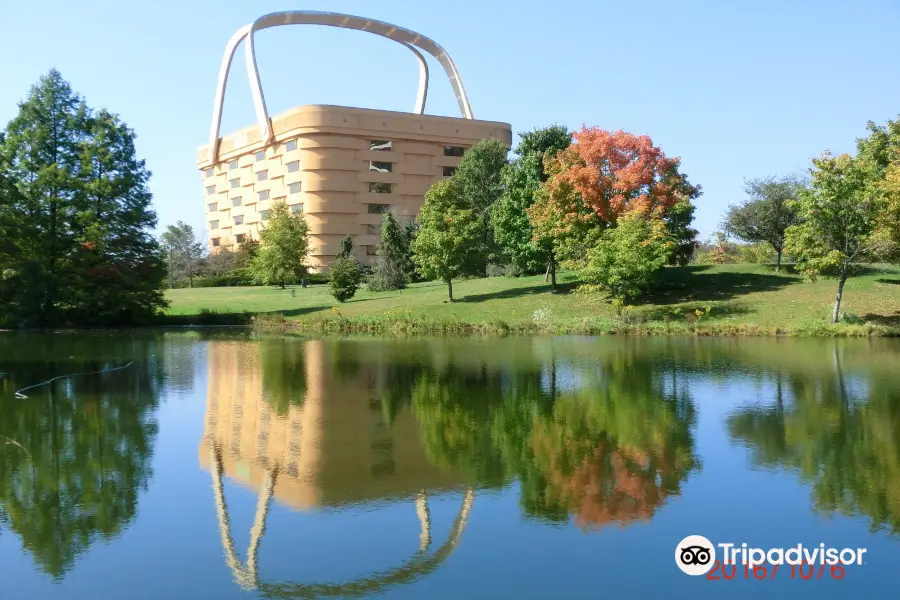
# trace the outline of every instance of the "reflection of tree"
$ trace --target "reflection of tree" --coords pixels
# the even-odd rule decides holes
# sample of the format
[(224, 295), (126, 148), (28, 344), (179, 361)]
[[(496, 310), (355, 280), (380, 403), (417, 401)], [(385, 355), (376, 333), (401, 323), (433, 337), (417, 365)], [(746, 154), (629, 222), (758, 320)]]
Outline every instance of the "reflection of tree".
[[(10, 530), (20, 535), (23, 545), (45, 571), (60, 578), (96, 538), (113, 538), (135, 516), (138, 493), (145, 489), (151, 475), (150, 460), (156, 431), (155, 412), (163, 370), (160, 356), (166, 356), (153, 338), (139, 339), (123, 336), (35, 336), (26, 341), (0, 340), (0, 370), (7, 372), (0, 400), (0, 439), (11, 440), (16, 444), (0, 444), (0, 511)], [(29, 391), (27, 400), (14, 399), (11, 390), (67, 373), (97, 371), (130, 362), (135, 363), (125, 370), (58, 381)], [(80, 359), (86, 355), (95, 360)]]
[(291, 405), (301, 406), (307, 390), (304, 344), (301, 340), (291, 340), (266, 338), (258, 341), (264, 396), (277, 415), (283, 416), (287, 414)]
[[(813, 486), (813, 500), (818, 511), (868, 516), (873, 530), (884, 529), (900, 534), (900, 390), (891, 386), (889, 377), (870, 377), (865, 386), (851, 385), (844, 373), (836, 349), (832, 367), (813, 372), (796, 372), (778, 376), (776, 383), (779, 391), (774, 406), (752, 407), (743, 409), (729, 417), (728, 425), (731, 436), (753, 448), (755, 462), (766, 467), (794, 469)], [(784, 400), (780, 391), (784, 385), (789, 399)]]

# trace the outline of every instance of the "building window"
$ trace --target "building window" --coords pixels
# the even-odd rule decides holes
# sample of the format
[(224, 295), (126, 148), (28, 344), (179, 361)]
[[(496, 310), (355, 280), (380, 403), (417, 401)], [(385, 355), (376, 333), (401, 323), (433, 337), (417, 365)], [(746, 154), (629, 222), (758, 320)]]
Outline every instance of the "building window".
[(295, 161), (288, 163), (287, 170), (290, 174), (291, 173), (299, 171), (299, 161)]
[(217, 210), (217, 203), (215, 202), (208, 204), (208, 212), (216, 212)]
[(206, 187), (206, 193), (207, 195), (211, 195), (215, 193), (215, 185), (211, 185)]
[(370, 150), (375, 151), (392, 151), (392, 142), (387, 140), (370, 140)]
[(377, 252), (377, 246), (373, 245), (367, 245), (366, 248), (366, 255), (369, 256), (375, 256)]
[(387, 194), (391, 193), (391, 184), (385, 183), (369, 183), (369, 193), (382, 193)]
[(219, 229), (219, 222), (218, 220), (214, 220), (209, 222), (209, 227), (211, 230), (215, 230)]
[(245, 242), (246, 236), (245, 234), (237, 234), (236, 237), (236, 243), (241, 244)]
[(228, 166), (229, 170), (234, 170), (238, 168), (238, 162), (235, 158), (234, 160), (229, 161)]
[(218, 238), (212, 238), (211, 240), (213, 248), (214, 247), (219, 247), (220, 245), (220, 238), (216, 237)]
[(264, 190), (259, 192), (258, 193), (258, 198), (261, 202), (262, 201), (268, 200), (269, 196), (269, 192), (268, 190)]
[(301, 183), (299, 182), (295, 182), (297, 183), (293, 183), (289, 184), (289, 193), (291, 194), (295, 194), (300, 192), (301, 190)]
[(445, 166), (444, 168), (443, 166), (443, 176), (448, 177), (452, 176), (456, 171), (458, 169), (455, 167), (449, 167)]
[(214, 174), (214, 167), (210, 167), (205, 169), (205, 177), (208, 178), (213, 176)]
[(384, 162), (370, 161), (369, 167), (369, 171), (382, 172), (387, 173), (392, 172), (392, 163)]
[(372, 224), (367, 224), (366, 227), (366, 234), (375, 236), (379, 235), (379, 226)]
[(230, 187), (231, 189), (235, 189), (239, 187), (240, 183), (240, 179), (238, 178), (234, 178), (230, 180)]
[(461, 147), (453, 146), (444, 146), (444, 156), (460, 157), (464, 155), (465, 149)]
[(300, 204), (291, 205), (290, 209), (292, 214), (293, 213), (303, 213), (304, 206), (303, 203), (298, 203)]
[(242, 202), (242, 197), (239, 196), (237, 197), (232, 198), (232, 207), (237, 207), (241, 206)]
[(285, 143), (285, 152), (288, 152), (296, 150), (297, 146), (297, 144), (296, 140), (291, 140)]
[(390, 211), (391, 206), (387, 204), (368, 204), (368, 213), (373, 214), (382, 214), (386, 213)]
[(260, 219), (264, 221), (268, 220), (269, 219), (270, 211), (268, 210), (262, 210), (264, 211), (260, 211)]
[(255, 158), (257, 162), (265, 160), (265, 152), (264, 150), (260, 150), (255, 153)]
[(257, 172), (257, 181), (263, 181), (267, 180), (267, 170), (264, 170)]
[(233, 217), (233, 221), (234, 225), (239, 225), (243, 224), (243, 217), (242, 215), (238, 215)]

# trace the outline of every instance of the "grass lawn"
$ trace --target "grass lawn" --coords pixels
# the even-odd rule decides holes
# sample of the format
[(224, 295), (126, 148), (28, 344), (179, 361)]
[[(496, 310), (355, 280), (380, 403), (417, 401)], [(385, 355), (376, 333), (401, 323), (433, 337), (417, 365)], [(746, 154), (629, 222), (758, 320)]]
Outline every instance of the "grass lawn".
[(169, 314), (184, 322), (206, 310), (218, 313), (280, 313), (300, 327), (322, 322), (367, 323), (364, 329), (379, 321), (416, 320), (420, 322), (493, 325), (487, 328), (603, 333), (636, 332), (649, 328), (666, 329), (646, 333), (677, 333), (688, 332), (770, 334), (775, 333), (877, 335), (900, 333), (900, 269), (888, 266), (867, 269), (863, 275), (850, 279), (845, 286), (842, 311), (847, 317), (844, 329), (827, 327), (837, 282), (826, 278), (810, 284), (794, 273), (775, 273), (764, 265), (716, 265), (665, 268), (658, 289), (620, 315), (602, 296), (575, 292), (578, 283), (573, 275), (564, 273), (560, 278), (562, 293), (552, 294), (543, 276), (516, 278), (497, 277), (454, 282), (455, 302), (446, 302), (446, 285), (435, 282), (416, 284), (405, 290), (375, 293), (362, 288), (352, 300), (342, 304), (335, 301), (325, 285), (284, 290), (256, 287), (182, 289), (168, 291)]

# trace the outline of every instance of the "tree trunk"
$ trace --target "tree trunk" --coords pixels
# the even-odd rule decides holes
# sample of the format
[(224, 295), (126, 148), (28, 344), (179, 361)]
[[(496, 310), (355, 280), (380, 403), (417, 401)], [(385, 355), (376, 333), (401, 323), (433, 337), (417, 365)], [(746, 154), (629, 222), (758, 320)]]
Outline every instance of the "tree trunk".
[(556, 273), (556, 266), (555, 259), (551, 258), (550, 266), (551, 284), (551, 292), (555, 292), (557, 288)]
[(449, 301), (453, 303), (453, 293), (452, 282), (451, 278), (446, 280), (448, 287), (448, 293)]
[(549, 281), (551, 267), (552, 261), (550, 262), (548, 262), (547, 269), (545, 275), (545, 282)]
[(779, 272), (780, 270), (781, 263), (782, 259), (782, 254), (783, 250), (781, 249), (776, 249), (777, 258), (776, 261), (775, 272)]
[(839, 312), (842, 295), (843, 288), (847, 278), (846, 270), (842, 270), (839, 280), (837, 291), (835, 299), (834, 309), (832, 319), (833, 324), (838, 322), (839, 316)]

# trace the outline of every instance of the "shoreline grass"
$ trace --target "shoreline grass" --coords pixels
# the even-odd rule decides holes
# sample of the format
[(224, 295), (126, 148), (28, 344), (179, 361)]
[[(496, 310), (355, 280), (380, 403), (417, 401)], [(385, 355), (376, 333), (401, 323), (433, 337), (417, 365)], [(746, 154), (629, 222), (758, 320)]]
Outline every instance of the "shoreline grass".
[(458, 300), (447, 303), (445, 285), (435, 282), (420, 283), (399, 291), (379, 293), (362, 290), (349, 302), (338, 304), (328, 293), (327, 286), (279, 290), (272, 288), (212, 288), (172, 290), (167, 293), (173, 304), (160, 324), (251, 325), (257, 328), (316, 333), (364, 333), (382, 335), (507, 335), (511, 334), (753, 336), (845, 337), (900, 337), (900, 269), (888, 266), (873, 268), (846, 283), (843, 310), (845, 321), (833, 325), (828, 322), (835, 283), (829, 279), (807, 284), (800, 276), (789, 272), (776, 273), (762, 265), (712, 265), (664, 269), (659, 286), (640, 303), (618, 310), (598, 295), (576, 291), (578, 282), (572, 274), (561, 274), (561, 293), (552, 294), (543, 276), (516, 278), (497, 277), (453, 282)]

